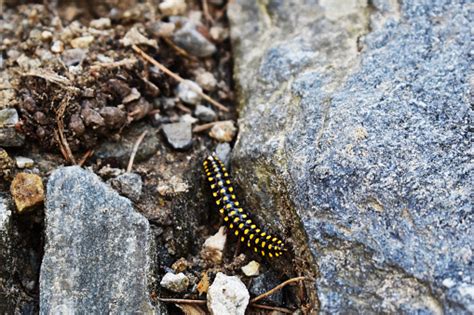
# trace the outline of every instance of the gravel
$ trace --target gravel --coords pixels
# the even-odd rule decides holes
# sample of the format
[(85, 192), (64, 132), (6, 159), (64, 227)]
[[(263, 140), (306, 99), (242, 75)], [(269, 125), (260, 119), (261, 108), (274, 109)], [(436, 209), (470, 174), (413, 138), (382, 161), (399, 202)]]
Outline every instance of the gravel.
[(192, 145), (192, 133), (191, 124), (187, 122), (177, 122), (179, 123), (163, 124), (163, 133), (171, 147), (177, 150), (185, 150), (189, 149)]

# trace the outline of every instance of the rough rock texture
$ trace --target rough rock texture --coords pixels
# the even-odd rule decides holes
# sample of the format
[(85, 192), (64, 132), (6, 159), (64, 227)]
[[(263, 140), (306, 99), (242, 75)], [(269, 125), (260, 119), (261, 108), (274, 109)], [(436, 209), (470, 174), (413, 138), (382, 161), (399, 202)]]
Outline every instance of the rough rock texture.
[(249, 302), (250, 296), (245, 286), (239, 278), (235, 276), (228, 276), (219, 272), (211, 286), (209, 287), (207, 295), (207, 305), (211, 315), (231, 314), (238, 315), (244, 315), (247, 306)]
[(6, 200), (2, 197), (0, 197), (0, 262), (1, 260), (0, 269), (0, 314), (11, 312), (14, 307), (8, 298), (11, 285), (11, 272), (12, 268), (11, 247), (10, 223), (11, 219), (12, 211), (8, 206)]
[(45, 225), (46, 243), (40, 278), (40, 314), (57, 313), (82, 313), (95, 314), (100, 313), (127, 314), (136, 313), (149, 314), (155, 312), (148, 299), (147, 275), (150, 263), (148, 254), (149, 240), (149, 225), (146, 219), (134, 210), (129, 200), (120, 196), (94, 174), (78, 167), (66, 167), (55, 170), (49, 179), (47, 190), (46, 213)]
[(308, 261), (317, 277), (315, 288), (322, 313), (396, 313), (465, 314), (474, 312), (474, 276), (473, 265), (474, 223), (469, 195), (472, 188), (468, 154), (470, 147), (468, 130), (470, 94), (470, 18), (467, 1), (438, 1), (434, 2), (378, 0), (368, 6), (366, 1), (326, 1), (302, 0), (259, 2), (237, 0), (229, 9), (231, 32), (236, 58), (236, 80), (240, 90), (241, 116), (238, 139), (233, 152), (233, 164), (238, 170), (237, 178), (248, 202), (262, 219), (282, 234), (291, 237), (296, 255)]

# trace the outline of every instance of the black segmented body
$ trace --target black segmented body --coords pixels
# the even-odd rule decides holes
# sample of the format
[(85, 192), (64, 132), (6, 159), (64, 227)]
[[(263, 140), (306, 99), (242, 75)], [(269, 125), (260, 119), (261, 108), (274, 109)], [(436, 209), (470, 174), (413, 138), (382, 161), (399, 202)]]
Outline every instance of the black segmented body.
[(210, 155), (203, 163), (204, 170), (220, 213), (223, 217), (226, 224), (231, 230), (233, 234), (249, 247), (263, 256), (276, 257), (280, 256), (285, 251), (283, 242), (278, 238), (268, 234), (257, 226), (249, 216), (249, 214), (242, 209), (235, 195), (228, 172), (222, 162), (218, 159), (216, 155)]

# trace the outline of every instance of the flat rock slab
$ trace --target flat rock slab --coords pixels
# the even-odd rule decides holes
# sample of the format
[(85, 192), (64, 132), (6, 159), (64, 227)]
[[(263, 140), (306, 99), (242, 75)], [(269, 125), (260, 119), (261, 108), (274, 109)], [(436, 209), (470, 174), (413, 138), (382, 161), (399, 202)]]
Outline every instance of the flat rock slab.
[(149, 225), (146, 219), (134, 210), (129, 200), (121, 196), (107, 185), (103, 183), (99, 177), (89, 171), (74, 166), (61, 168), (53, 172), (48, 181), (45, 214), (45, 227), (46, 243), (40, 278), (40, 314), (152, 314), (154, 310), (148, 299), (147, 276), (149, 268)]
[[(233, 153), (233, 166), (238, 169), (236, 179), (242, 188), (246, 201), (262, 220), (294, 241), (296, 254), (300, 257), (310, 249), (311, 257), (305, 257), (317, 271), (315, 286), (322, 313), (394, 313), (465, 314), (474, 312), (474, 281), (473, 262), (474, 227), (471, 198), (472, 180), (467, 152), (471, 150), (470, 119), (472, 51), (469, 34), (472, 24), (468, 1), (392, 1), (388, 0), (366, 1), (322, 1), (303, 0), (259, 2), (236, 0), (229, 7), (237, 83), (243, 106), (239, 123), (239, 134)], [(298, 220), (305, 232), (299, 234)]]

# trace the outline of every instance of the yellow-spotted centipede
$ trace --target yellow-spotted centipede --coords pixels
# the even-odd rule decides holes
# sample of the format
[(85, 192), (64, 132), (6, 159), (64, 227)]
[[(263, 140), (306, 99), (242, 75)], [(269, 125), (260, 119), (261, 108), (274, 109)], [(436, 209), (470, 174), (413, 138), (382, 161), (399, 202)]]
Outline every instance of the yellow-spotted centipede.
[(284, 244), (279, 238), (271, 235), (259, 228), (250, 217), (242, 208), (235, 195), (235, 191), (231, 184), (230, 176), (225, 167), (216, 155), (211, 155), (204, 160), (203, 167), (213, 195), (215, 202), (219, 208), (219, 212), (223, 217), (226, 224), (230, 229), (234, 235), (240, 238), (241, 242), (246, 244), (256, 252), (263, 256), (274, 257), (279, 257), (285, 249)]

